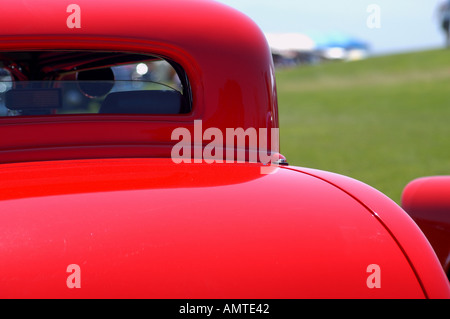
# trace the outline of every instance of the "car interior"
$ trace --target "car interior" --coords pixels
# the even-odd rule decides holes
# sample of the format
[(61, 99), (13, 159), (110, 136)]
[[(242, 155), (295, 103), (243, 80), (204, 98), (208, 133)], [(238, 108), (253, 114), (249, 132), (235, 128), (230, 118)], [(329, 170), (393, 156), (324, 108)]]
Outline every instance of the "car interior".
[(76, 114), (126, 114), (165, 115), (186, 114), (191, 112), (192, 100), (188, 78), (182, 67), (175, 62), (159, 57), (131, 53), (87, 51), (31, 51), (27, 52), (0, 52), (0, 117), (11, 116), (40, 116)]

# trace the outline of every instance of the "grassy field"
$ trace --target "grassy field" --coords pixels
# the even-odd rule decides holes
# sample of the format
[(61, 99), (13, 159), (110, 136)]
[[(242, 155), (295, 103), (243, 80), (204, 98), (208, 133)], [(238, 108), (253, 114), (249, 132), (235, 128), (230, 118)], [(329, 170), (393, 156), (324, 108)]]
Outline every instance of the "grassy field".
[(356, 178), (378, 189), (399, 203), (403, 189), (409, 181), (420, 176), (450, 174), (450, 50), (436, 50), (423, 52), (370, 58), (362, 61), (333, 63), (278, 70), (277, 81), (279, 98), (281, 151), (292, 165), (316, 168), (335, 172)]

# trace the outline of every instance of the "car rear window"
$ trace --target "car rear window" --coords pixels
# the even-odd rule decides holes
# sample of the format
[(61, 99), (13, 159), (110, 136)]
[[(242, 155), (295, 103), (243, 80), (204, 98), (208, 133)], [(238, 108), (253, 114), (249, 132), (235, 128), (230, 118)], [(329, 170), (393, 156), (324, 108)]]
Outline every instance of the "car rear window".
[(0, 116), (39, 116), (77, 114), (130, 114), (165, 115), (186, 114), (190, 112), (192, 107), (189, 83), (183, 69), (175, 62), (158, 57), (116, 52), (106, 52), (41, 51), (37, 52), (0, 52)]

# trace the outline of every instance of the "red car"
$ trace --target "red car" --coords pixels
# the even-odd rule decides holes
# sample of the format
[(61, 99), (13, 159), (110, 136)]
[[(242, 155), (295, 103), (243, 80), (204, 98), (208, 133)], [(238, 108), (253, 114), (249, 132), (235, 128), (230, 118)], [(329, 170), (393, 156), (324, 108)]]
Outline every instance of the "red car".
[(434, 251), (424, 235), (405, 211), (378, 191), (353, 179), (324, 171), (290, 166), (279, 152), (277, 95), (272, 57), (263, 33), (249, 18), (222, 4), (206, 1), (94, 1), (80, 0), (75, 2), (49, 1), (15, 1), (3, 7), (0, 34), (1, 97), (0, 115), (0, 298), (140, 298), (203, 299), (392, 298), (450, 298), (449, 283)]

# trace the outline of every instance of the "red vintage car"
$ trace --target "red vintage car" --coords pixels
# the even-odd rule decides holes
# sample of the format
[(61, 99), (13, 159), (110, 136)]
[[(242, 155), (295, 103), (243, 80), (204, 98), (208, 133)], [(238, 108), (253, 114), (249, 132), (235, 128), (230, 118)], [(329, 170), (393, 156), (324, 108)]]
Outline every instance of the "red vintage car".
[(0, 298), (161, 298), (180, 299), (415, 298), (450, 298), (450, 287), (436, 254), (421, 231), (404, 210), (378, 191), (358, 181), (329, 172), (290, 166), (279, 152), (277, 95), (272, 57), (263, 33), (248, 17), (217, 2), (189, 0), (141, 1), (28, 1), (13, 2), (3, 7), (0, 32), (0, 116)]

